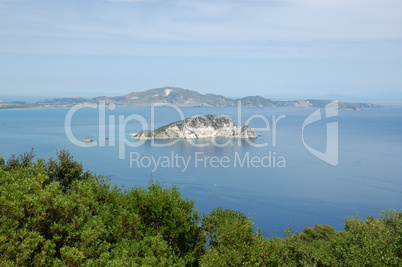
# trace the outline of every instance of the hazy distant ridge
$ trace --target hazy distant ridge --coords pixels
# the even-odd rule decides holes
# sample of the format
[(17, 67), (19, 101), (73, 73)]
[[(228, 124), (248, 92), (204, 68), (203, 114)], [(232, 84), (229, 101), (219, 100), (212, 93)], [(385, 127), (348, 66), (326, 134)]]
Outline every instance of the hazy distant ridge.
[[(0, 102), (0, 109), (29, 108), (68, 108), (77, 105), (86, 105), (97, 104), (101, 101), (105, 101), (106, 105), (112, 103), (118, 106), (130, 106), (173, 105), (180, 107), (232, 107), (237, 106), (239, 99), (243, 107), (321, 107), (330, 102), (332, 100), (316, 100), (310, 99), (306, 100), (276, 101), (260, 96), (248, 96), (237, 99), (231, 99), (221, 95), (211, 94), (207, 94), (203, 95), (197, 92), (192, 90), (173, 87), (164, 87), (143, 91), (130, 93), (126, 95), (109, 97), (105, 96), (96, 97), (91, 99), (79, 98), (68, 98), (46, 99), (34, 102), (23, 102), (19, 101), (11, 102)], [(383, 106), (366, 103), (357, 103), (339, 102), (340, 109), (352, 109), (377, 108)]]

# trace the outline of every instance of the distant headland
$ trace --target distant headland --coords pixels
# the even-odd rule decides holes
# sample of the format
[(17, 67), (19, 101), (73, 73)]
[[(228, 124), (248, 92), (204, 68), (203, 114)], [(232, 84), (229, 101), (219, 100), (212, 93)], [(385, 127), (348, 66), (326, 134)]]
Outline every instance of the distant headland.
[(231, 138), (256, 138), (257, 136), (255, 130), (247, 125), (241, 127), (235, 125), (231, 119), (225, 116), (209, 115), (204, 115), (192, 118), (188, 118), (184, 120), (172, 123), (161, 127), (153, 131), (151, 130), (145, 130), (137, 134), (133, 134), (133, 138), (138, 139), (185, 139), (208, 138), (224, 137)]
[[(236, 107), (240, 100), (242, 107), (323, 107), (332, 100), (317, 100), (311, 99), (303, 100), (281, 101), (276, 101), (260, 96), (248, 96), (236, 99), (232, 99), (221, 95), (213, 94), (206, 94), (204, 95), (192, 90), (173, 87), (163, 87), (139, 92), (134, 92), (121, 96), (103, 96), (87, 99), (79, 97), (73, 98), (66, 98), (46, 99), (38, 101), (28, 102), (21, 101), (5, 102), (0, 102), (0, 109), (13, 109), (36, 108), (69, 108), (77, 105), (86, 106), (92, 106), (97, 105), (101, 100), (108, 104), (114, 104), (117, 106), (149, 106), (154, 105), (158, 106), (173, 105), (180, 107)], [(358, 110), (368, 108), (378, 108), (383, 106), (366, 103), (359, 103), (339, 102), (339, 109), (348, 110)]]

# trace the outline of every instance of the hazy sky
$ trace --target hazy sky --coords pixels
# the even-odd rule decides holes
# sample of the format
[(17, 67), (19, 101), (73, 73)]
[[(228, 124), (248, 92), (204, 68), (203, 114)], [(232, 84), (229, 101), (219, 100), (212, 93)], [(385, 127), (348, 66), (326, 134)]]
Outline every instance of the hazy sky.
[(388, 92), (402, 94), (402, 0), (203, 0), (199, 1), (171, 0), (0, 0), (0, 96), (10, 95), (23, 96), (78, 96), (119, 95), (168, 85), (196, 90), (202, 93), (218, 93), (230, 96), (261, 95), (267, 96), (290, 95), (322, 95), (331, 94), (372, 95)]

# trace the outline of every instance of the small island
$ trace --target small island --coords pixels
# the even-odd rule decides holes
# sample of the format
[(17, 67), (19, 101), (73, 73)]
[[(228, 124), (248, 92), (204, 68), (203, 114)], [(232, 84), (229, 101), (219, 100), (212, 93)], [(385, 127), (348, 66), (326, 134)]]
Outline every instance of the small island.
[(210, 115), (197, 116), (199, 117), (189, 118), (163, 126), (153, 131), (151, 130), (145, 130), (139, 133), (133, 135), (133, 139), (186, 139), (209, 138), (223, 137), (230, 138), (256, 138), (257, 135), (254, 129), (247, 125), (240, 127), (235, 125), (232, 119), (225, 116)]
[(352, 106), (354, 107), (346, 107), (340, 108), (337, 110), (350, 111), (362, 111), (363, 109), (363, 108), (356, 106)]

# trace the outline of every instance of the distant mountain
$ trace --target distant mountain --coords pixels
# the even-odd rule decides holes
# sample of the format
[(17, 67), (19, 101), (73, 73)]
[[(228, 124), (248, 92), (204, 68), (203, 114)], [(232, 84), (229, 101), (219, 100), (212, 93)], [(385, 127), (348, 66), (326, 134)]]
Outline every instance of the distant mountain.
[(139, 92), (133, 92), (123, 96), (117, 97), (99, 97), (92, 99), (97, 102), (102, 100), (108, 103), (114, 103), (121, 106), (141, 106), (160, 105), (171, 104), (182, 107), (188, 107), (203, 106), (207, 107), (226, 106), (235, 106), (236, 102), (230, 99), (220, 95), (210, 94), (203, 95), (195, 91), (173, 87), (164, 87), (162, 88), (152, 89)]
[[(332, 100), (315, 100), (311, 99), (307, 100), (276, 101), (260, 96), (251, 96), (235, 99), (228, 98), (222, 95), (210, 94), (203, 95), (195, 91), (174, 87), (164, 87), (138, 92), (133, 92), (126, 95), (109, 97), (103, 96), (90, 99), (80, 98), (68, 98), (46, 99), (34, 102), (15, 101), (13, 102), (0, 102), (0, 109), (27, 108), (68, 108), (77, 105), (94, 105), (99, 103), (99, 101), (103, 101), (107, 104), (113, 103), (117, 106), (137, 106), (166, 105), (170, 104), (181, 107), (235, 107), (240, 100), (243, 107), (323, 107)], [(365, 108), (377, 108), (383, 106), (365, 103), (355, 103), (339, 102), (339, 109), (352, 109), (357, 110)]]

